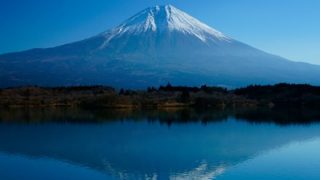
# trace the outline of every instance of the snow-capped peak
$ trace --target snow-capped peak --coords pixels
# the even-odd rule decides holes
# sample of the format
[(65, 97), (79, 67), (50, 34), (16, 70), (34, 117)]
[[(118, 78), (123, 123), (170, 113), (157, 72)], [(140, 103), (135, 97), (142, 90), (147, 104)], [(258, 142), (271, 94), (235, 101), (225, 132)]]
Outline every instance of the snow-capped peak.
[(204, 42), (206, 42), (210, 40), (215, 41), (229, 41), (230, 39), (222, 33), (216, 30), (201, 22), (195, 18), (180, 10), (171, 5), (166, 5), (164, 6), (157, 6), (145, 9), (127, 20), (117, 27), (111, 30), (104, 33), (107, 39), (104, 45), (105, 45), (114, 38), (126, 34), (134, 34), (132, 35), (142, 34), (148, 32), (171, 32), (175, 31), (194, 36)]

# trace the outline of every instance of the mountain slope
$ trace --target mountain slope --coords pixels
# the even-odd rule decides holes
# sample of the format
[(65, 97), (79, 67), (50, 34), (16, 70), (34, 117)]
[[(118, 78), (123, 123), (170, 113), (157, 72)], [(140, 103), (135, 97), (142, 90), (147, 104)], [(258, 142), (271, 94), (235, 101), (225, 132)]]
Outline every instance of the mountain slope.
[(171, 5), (154, 7), (143, 10), (116, 27), (93, 37), (85, 40), (53, 48), (41, 49), (35, 49), (23, 52), (0, 55), (0, 87), (27, 85), (55, 86), (68, 85), (79, 85), (102, 84), (118, 87), (133, 88), (143, 88), (149, 86), (156, 86), (170, 82), (177, 85), (199, 85), (203, 84), (235, 87), (251, 84), (265, 84), (281, 82), (320, 84), (320, 66), (303, 63), (293, 62), (280, 57), (269, 54), (228, 37)]

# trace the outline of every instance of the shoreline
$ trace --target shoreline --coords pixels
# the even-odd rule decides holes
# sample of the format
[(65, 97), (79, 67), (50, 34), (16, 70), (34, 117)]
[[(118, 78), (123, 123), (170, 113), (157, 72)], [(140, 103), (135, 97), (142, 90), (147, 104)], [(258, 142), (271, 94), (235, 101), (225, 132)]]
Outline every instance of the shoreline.
[(272, 108), (276, 106), (291, 107), (289, 106), (308, 108), (320, 108), (320, 87), (302, 84), (282, 84), (263, 86), (254, 85), (233, 90), (229, 90), (219, 87), (212, 87), (206, 86), (196, 87), (174, 86), (169, 85), (156, 88), (153, 87), (146, 90), (122, 90), (118, 91), (111, 87), (101, 86), (56, 87), (52, 88), (34, 87), (25, 87), (0, 89), (0, 108), (74, 108), (95, 109), (99, 108), (108, 109), (163, 109), (174, 108), (225, 109), (254, 108), (262, 107), (267, 108)]

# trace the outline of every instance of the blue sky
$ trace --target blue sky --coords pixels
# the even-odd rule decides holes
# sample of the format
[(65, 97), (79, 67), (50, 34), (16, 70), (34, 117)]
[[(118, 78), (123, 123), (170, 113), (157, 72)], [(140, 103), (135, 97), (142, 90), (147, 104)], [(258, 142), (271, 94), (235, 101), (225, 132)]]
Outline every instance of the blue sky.
[(221, 31), (231, 37), (266, 51), (297, 61), (303, 61), (316, 64), (320, 64), (320, 1), (316, 0), (221, 0), (90, 0), (53, 0), (49, 1), (39, 0), (0, 0), (0, 53), (18, 51), (38, 47), (50, 47), (83, 39), (104, 31), (115, 26), (144, 8), (156, 5), (171, 4), (197, 18), (209, 25)]

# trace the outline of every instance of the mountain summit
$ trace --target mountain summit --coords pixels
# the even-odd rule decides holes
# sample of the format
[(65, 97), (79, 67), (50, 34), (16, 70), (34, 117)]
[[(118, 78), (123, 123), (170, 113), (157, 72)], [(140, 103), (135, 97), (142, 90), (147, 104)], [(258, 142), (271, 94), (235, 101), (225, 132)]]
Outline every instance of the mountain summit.
[(196, 48), (199, 49), (202, 47), (208, 48), (210, 46), (220, 44), (227, 44), (232, 40), (220, 32), (199, 21), (186, 13), (170, 5), (158, 6), (146, 9), (138, 13), (120, 25), (99, 35), (105, 39), (99, 49), (99, 50), (106, 49), (110, 54), (117, 52), (122, 54), (133, 53), (144, 54), (150, 56), (161, 53), (173, 55), (175, 54), (184, 53), (188, 50), (192, 51)]
[(170, 5), (165, 6), (158, 6), (151, 8), (146, 9), (137, 14), (126, 21), (119, 26), (110, 31), (108, 31), (104, 34), (108, 36), (111, 35), (112, 38), (121, 36), (126, 35), (133, 35), (142, 33), (155, 32), (160, 33), (181, 32), (195, 37), (204, 42), (209, 41), (228, 41), (228, 38), (220, 32), (210, 27), (189, 15), (182, 11)]
[(251, 84), (270, 84), (282, 82), (320, 84), (320, 66), (294, 62), (262, 51), (226, 36), (222, 33), (212, 28), (184, 12), (170, 5), (148, 8), (138, 13), (114, 28), (87, 39), (53, 48), (41, 49), (34, 49), (22, 52), (0, 55), (0, 87), (28, 85), (55, 86), (70, 85), (87, 85), (100, 84), (126, 88), (144, 88), (148, 86), (158, 86), (170, 82), (176, 85), (198, 86), (203, 84), (236, 87)]

